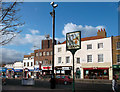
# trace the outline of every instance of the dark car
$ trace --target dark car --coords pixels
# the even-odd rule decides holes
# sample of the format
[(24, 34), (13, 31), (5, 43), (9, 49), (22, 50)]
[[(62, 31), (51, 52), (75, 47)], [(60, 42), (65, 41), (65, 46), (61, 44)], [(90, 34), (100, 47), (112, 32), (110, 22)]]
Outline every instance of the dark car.
[(66, 84), (71, 84), (73, 79), (71, 78), (69, 77), (71, 76), (56, 76), (55, 81), (57, 84), (63, 84), (68, 85)]

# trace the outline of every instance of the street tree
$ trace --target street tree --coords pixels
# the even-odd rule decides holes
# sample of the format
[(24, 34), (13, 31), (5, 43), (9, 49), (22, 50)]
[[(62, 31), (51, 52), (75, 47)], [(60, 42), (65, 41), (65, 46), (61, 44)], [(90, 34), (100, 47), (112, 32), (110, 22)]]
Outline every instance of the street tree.
[(21, 22), (20, 20), (21, 16), (19, 15), (18, 14), (19, 10), (20, 12), (20, 8), (17, 7), (22, 3), (18, 2), (2, 2), (1, 0), (0, 5), (0, 45), (2, 45), (2, 46), (8, 43), (22, 31), (18, 29), (25, 24), (23, 23), (25, 22)]

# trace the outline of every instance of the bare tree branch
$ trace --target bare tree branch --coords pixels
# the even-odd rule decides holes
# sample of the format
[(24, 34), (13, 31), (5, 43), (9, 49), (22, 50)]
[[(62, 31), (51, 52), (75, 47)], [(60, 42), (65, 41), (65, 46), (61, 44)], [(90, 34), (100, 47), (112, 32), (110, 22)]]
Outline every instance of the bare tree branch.
[(18, 30), (20, 26), (24, 25), (24, 22), (20, 22), (19, 19), (22, 17), (17, 15), (17, 13), (21, 10), (17, 7), (19, 3), (17, 2), (6, 2), (8, 3), (3, 2), (1, 3), (0, 1), (0, 13), (2, 12), (2, 14), (0, 14), (0, 40), (0, 45), (4, 45), (8, 43), (16, 36), (18, 36), (16, 35), (22, 31), (20, 30)]

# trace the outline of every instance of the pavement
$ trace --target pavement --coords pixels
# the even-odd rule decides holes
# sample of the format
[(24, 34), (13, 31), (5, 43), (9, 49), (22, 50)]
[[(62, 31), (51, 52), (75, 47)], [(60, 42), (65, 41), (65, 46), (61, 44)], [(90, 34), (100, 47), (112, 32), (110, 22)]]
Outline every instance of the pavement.
[[(112, 82), (112, 80), (99, 79), (75, 79), (75, 82), (87, 83), (91, 83), (104, 84), (111, 84)], [(117, 80), (117, 84), (119, 84), (120, 86), (120, 80)]]

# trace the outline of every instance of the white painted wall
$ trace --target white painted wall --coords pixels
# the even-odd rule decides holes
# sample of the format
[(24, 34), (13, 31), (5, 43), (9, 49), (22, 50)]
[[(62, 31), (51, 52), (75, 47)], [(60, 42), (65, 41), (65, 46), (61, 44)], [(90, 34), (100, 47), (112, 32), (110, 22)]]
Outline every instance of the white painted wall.
[[(30, 59), (24, 58), (23, 63), (23, 69), (27, 68), (30, 69), (34, 69), (34, 59)], [(31, 63), (32, 61), (33, 65), (31, 67)], [(24, 63), (26, 63), (26, 66), (24, 66)], [(29, 63), (29, 66), (27, 66), (27, 63)]]
[(14, 69), (23, 69), (23, 63), (21, 62), (15, 62), (13, 65)]
[[(82, 41), (81, 44), (81, 49), (76, 52), (75, 55), (75, 68), (74, 68), (76, 72), (76, 68), (79, 67), (81, 70), (81, 74), (83, 79), (83, 71), (82, 67), (88, 67), (95, 66), (96, 64), (100, 67), (102, 67), (101, 65), (103, 65), (103, 67), (109, 67), (112, 66), (112, 50), (111, 37), (106, 38), (98, 39), (94, 40)], [(72, 56), (71, 52), (67, 51), (66, 50), (66, 44), (57, 44), (59, 45), (55, 45), (55, 66), (72, 66), (73, 64)], [(98, 54), (103, 54), (103, 62), (98, 62)], [(87, 60), (87, 55), (92, 55), (92, 62), (88, 63)], [(69, 56), (70, 56), (70, 63), (68, 64), (66, 64), (66, 57)], [(99, 49), (98, 48), (98, 43), (103, 43), (103, 48)], [(87, 50), (87, 44), (92, 44), (92, 49)], [(58, 64), (58, 57), (62, 57), (62, 63)], [(108, 69), (110, 70), (109, 72), (110, 76), (109, 79), (113, 78), (112, 77), (112, 69)], [(76, 61), (77, 57), (80, 57), (80, 64), (77, 64)], [(61, 52), (58, 52), (58, 48), (61, 48)]]

